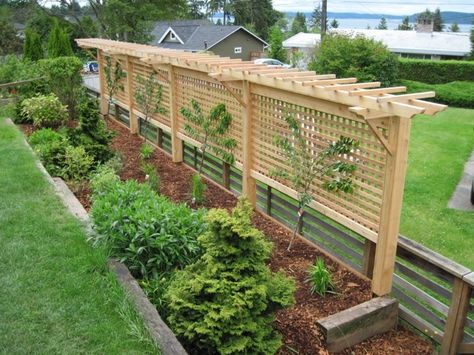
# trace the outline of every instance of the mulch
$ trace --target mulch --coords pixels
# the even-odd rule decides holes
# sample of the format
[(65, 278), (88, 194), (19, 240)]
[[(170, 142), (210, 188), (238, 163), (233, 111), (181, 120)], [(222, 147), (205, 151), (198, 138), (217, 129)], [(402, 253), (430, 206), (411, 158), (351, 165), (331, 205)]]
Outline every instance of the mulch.
[[(255, 212), (252, 223), (273, 241), (274, 247), (269, 265), (273, 272), (281, 270), (296, 280), (295, 303), (293, 307), (277, 312), (275, 325), (282, 335), (284, 344), (278, 353), (279, 355), (294, 354), (328, 354), (322, 334), (316, 324), (317, 320), (372, 299), (370, 281), (355, 274), (323, 253), (313, 245), (301, 239), (295, 240), (291, 252), (287, 251), (288, 242), (291, 237), (291, 232), (280, 224), (259, 212)], [(431, 345), (400, 325), (398, 329), (376, 336), (343, 351), (342, 354), (431, 354), (433, 350)], [(150, 160), (156, 167), (161, 179), (161, 193), (176, 202), (185, 202), (192, 206), (190, 191), (190, 181), (194, 171), (183, 163), (173, 163), (169, 155), (157, 148)], [(112, 141), (112, 147), (122, 155), (124, 168), (121, 174), (121, 179), (135, 179), (143, 183), (145, 177), (140, 168), (140, 147), (143, 143), (143, 139), (137, 135), (132, 135), (127, 128), (112, 120), (107, 120), (108, 128), (118, 133)], [(322, 297), (311, 294), (309, 285), (306, 281), (308, 268), (318, 257), (322, 257), (330, 270), (337, 288), (337, 293)], [(211, 181), (207, 180), (206, 201), (203, 207), (232, 209), (238, 200), (233, 194)], [(76, 194), (87, 210), (90, 208), (90, 190), (84, 189)], [(28, 134), (28, 130), (23, 125), (22, 129)]]

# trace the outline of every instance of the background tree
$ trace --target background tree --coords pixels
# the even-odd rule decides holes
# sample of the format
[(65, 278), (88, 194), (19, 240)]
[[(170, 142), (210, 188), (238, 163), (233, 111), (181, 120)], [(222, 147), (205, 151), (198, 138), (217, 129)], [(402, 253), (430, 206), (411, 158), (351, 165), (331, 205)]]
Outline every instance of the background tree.
[[(155, 79), (154, 73), (150, 73), (150, 75), (146, 79), (139, 75), (136, 78), (138, 84), (139, 84), (135, 91), (134, 96), (140, 111), (144, 116), (144, 120), (146, 124), (147, 131), (149, 127), (148, 124), (149, 120), (154, 112), (155, 113), (165, 114), (166, 110), (161, 106), (162, 94), (162, 85), (158, 84)], [(144, 134), (145, 142), (147, 139), (147, 134)]]
[(283, 17), (283, 14), (274, 9), (271, 0), (233, 0), (232, 5), (232, 9), (234, 17), (234, 24), (245, 26), (249, 24), (255, 29), (257, 35), (266, 40), (269, 38), (269, 33), (271, 28), (279, 19)]
[(318, 72), (327, 72), (334, 73), (339, 77), (355, 77), (362, 81), (381, 81), (383, 86), (389, 86), (397, 83), (398, 69), (398, 58), (388, 50), (388, 48), (382, 43), (359, 35), (354, 37), (341, 34), (328, 34), (317, 49), (317, 53), (312, 62), (308, 65), (309, 69)]
[(409, 21), (409, 17), (407, 16), (406, 15), (403, 19), (402, 24), (398, 25), (398, 30), (408, 31), (413, 30), (413, 26), (410, 25)]
[(308, 31), (306, 23), (306, 18), (304, 13), (298, 12), (297, 12), (292, 22), (291, 27), (291, 32), (293, 35), (302, 32), (306, 33)]
[(0, 56), (4, 56), (8, 54), (17, 54), (21, 53), (23, 42), (18, 35), (16, 30), (11, 22), (1, 18), (0, 23)]
[(274, 329), (273, 324), (275, 312), (292, 304), (294, 299), (294, 282), (282, 273), (272, 273), (267, 264), (272, 249), (271, 244), (259, 230), (252, 226), (251, 221), (252, 207), (248, 201), (240, 199), (232, 214), (223, 209), (212, 209), (205, 218), (210, 228), (197, 239), (204, 251), (203, 256), (195, 263), (178, 272), (165, 293), (169, 311), (168, 321), (175, 334), (185, 339), (189, 347), (202, 354), (275, 354), (281, 345), (281, 337)]
[(202, 19), (206, 17), (206, 14), (203, 13), (202, 9), (204, 9), (206, 4), (206, 0), (189, 0), (188, 3), (188, 17), (191, 19)]
[(313, 11), (311, 15), (310, 25), (311, 31), (316, 33), (320, 33), (321, 29), (322, 13), (321, 6), (319, 3), (318, 5)]
[(338, 28), (339, 26), (339, 21), (338, 23), (337, 19), (333, 19), (330, 24), (331, 27), (334, 28)]
[(23, 59), (32, 61), (36, 61), (44, 58), (42, 43), (40, 37), (37, 33), (32, 30), (25, 30), (25, 39), (23, 55)]
[(124, 91), (124, 86), (121, 80), (126, 77), (126, 73), (122, 69), (120, 62), (118, 61), (113, 62), (111, 56), (106, 56), (105, 59), (106, 62), (104, 68), (105, 79), (109, 98), (106, 115), (108, 116), (110, 113), (110, 106), (113, 102), (115, 95), (119, 90)]
[(339, 140), (330, 144), (329, 146), (317, 154), (312, 150), (314, 149), (301, 130), (301, 124), (292, 114), (288, 114), (285, 119), (291, 131), (291, 137), (275, 136), (274, 139), (275, 144), (281, 149), (282, 153), (289, 165), (291, 171), (274, 170), (269, 172), (273, 176), (280, 177), (289, 181), (298, 195), (298, 218), (290, 241), (287, 250), (291, 251), (292, 245), (297, 233), (300, 229), (302, 220), (306, 207), (313, 199), (310, 190), (314, 180), (318, 177), (322, 178), (329, 177), (329, 181), (323, 184), (325, 188), (331, 191), (341, 191), (347, 193), (352, 192), (354, 188), (352, 180), (352, 175), (356, 169), (355, 165), (349, 163), (349, 159), (344, 159), (341, 157), (350, 155), (354, 149), (358, 147), (358, 143), (352, 139), (341, 136)]
[(384, 17), (383, 16), (380, 20), (379, 25), (378, 23), (377, 29), (382, 30), (386, 30), (388, 29), (387, 22), (386, 18)]
[(274, 26), (271, 31), (269, 41), (270, 49), (269, 53), (269, 57), (280, 60), (280, 61), (285, 62), (287, 61), (287, 51), (283, 46), (282, 41), (283, 43), (283, 34), (280, 28), (276, 26)]
[(474, 60), (474, 18), (473, 20), (473, 25), (471, 29), (470, 35), (471, 47), (471, 60)]
[(459, 26), (457, 22), (453, 22), (450, 27), (449, 30), (451, 32), (459, 32), (460, 30)]
[(68, 35), (65, 30), (61, 29), (59, 25), (59, 21), (55, 20), (54, 24), (49, 36), (48, 41), (48, 58), (55, 58), (63, 56), (73, 56), (73, 52), (69, 36)]
[(441, 32), (444, 30), (445, 24), (444, 26), (444, 21), (441, 14), (440, 8), (437, 8), (434, 13), (433, 16), (433, 31), (437, 32)]

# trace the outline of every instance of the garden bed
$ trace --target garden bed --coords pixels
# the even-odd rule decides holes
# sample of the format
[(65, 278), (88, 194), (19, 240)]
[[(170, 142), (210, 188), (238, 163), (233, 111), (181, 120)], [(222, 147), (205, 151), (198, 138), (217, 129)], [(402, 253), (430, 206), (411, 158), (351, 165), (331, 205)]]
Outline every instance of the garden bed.
[[(274, 244), (273, 254), (269, 264), (273, 271), (281, 270), (296, 280), (295, 306), (277, 313), (275, 325), (283, 336), (284, 345), (279, 354), (322, 354), (327, 353), (322, 335), (316, 324), (317, 320), (359, 304), (371, 298), (370, 282), (358, 276), (322, 253), (316, 247), (301, 239), (296, 241), (291, 252), (286, 250), (291, 234), (286, 227), (256, 211), (253, 220), (254, 225), (270, 237)], [(370, 354), (430, 354), (432, 350), (431, 346), (407, 330), (402, 328), (372, 338), (344, 351), (344, 353)], [(190, 183), (193, 170), (183, 163), (173, 163), (170, 157), (158, 148), (150, 161), (157, 167), (161, 180), (161, 193), (176, 202), (187, 202), (191, 205)], [(143, 142), (141, 137), (131, 134), (126, 128), (111, 119), (108, 123), (109, 128), (117, 132), (111, 146), (123, 156), (124, 169), (121, 174), (121, 179), (135, 179), (142, 182), (145, 177), (140, 167), (140, 148)], [(308, 269), (318, 256), (323, 257), (331, 272), (339, 293), (322, 297), (311, 294), (309, 284), (305, 282)], [(235, 196), (211, 181), (207, 181), (206, 202), (204, 208), (233, 208), (237, 201)], [(90, 208), (89, 189), (85, 187), (77, 191), (77, 196), (86, 209)], [(24, 125), (23, 129), (27, 134), (32, 131)]]

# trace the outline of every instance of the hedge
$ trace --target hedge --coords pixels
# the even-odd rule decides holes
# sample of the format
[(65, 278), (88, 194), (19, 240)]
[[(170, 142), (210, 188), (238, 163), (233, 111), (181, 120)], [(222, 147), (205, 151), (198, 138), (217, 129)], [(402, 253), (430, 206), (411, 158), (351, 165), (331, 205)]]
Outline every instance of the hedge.
[(470, 108), (474, 108), (474, 82), (457, 81), (444, 84), (428, 84), (415, 81), (404, 80), (400, 83), (407, 87), (409, 93), (428, 91), (436, 91), (436, 97), (430, 100), (432, 101), (457, 107)]
[(414, 80), (431, 84), (443, 84), (455, 81), (474, 81), (474, 61), (435, 60), (399, 59), (399, 78), (406, 80)]

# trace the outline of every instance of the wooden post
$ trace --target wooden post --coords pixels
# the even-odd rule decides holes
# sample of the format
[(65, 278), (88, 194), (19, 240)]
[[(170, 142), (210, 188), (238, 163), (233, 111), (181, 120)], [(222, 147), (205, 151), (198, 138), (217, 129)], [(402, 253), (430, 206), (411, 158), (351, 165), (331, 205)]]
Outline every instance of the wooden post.
[(108, 111), (108, 100), (105, 96), (106, 92), (105, 76), (104, 67), (104, 60), (102, 52), (100, 49), (97, 49), (98, 72), (99, 77), (100, 95), (100, 104), (99, 108), (102, 115), (106, 115)]
[(457, 353), (460, 344), (463, 338), (464, 332), (464, 328), (467, 316), (468, 308), (470, 303), (471, 289), (469, 285), (461, 279), (455, 277), (454, 282), (452, 297), (450, 306), (444, 331), (443, 341), (441, 347), (440, 355), (453, 355)]
[(407, 117), (391, 116), (388, 141), (393, 150), (392, 155), (387, 154), (386, 169), (379, 230), (375, 255), (372, 283), (372, 292), (379, 296), (386, 295), (390, 293), (392, 286), (398, 237), (407, 162), (411, 120)]
[(363, 252), (363, 272), (368, 278), (372, 278), (373, 276), (374, 261), (375, 259), (376, 244), (370, 240), (366, 239), (365, 242)]
[(251, 172), (253, 165), (252, 135), (252, 121), (253, 113), (251, 91), (251, 87), (249, 81), (243, 81), (242, 99), (246, 103), (246, 107), (243, 108), (243, 127), (242, 132), (243, 150), (242, 195), (246, 197), (255, 208), (256, 205), (256, 180), (251, 176)]
[(171, 132), (171, 140), (172, 158), (173, 162), (183, 162), (183, 147), (182, 140), (177, 137), (178, 129), (178, 119), (177, 94), (177, 87), (176, 80), (174, 72), (174, 68), (171, 64), (168, 71), (169, 77), (169, 94), (170, 110)]
[(133, 64), (131, 60), (130, 61), (130, 56), (127, 55), (126, 60), (127, 82), (126, 82), (128, 94), (127, 101), (129, 108), (129, 112), (130, 130), (132, 134), (137, 134), (139, 131), (138, 123), (138, 119), (134, 112), (134, 106), (133, 83), (134, 79), (133, 70)]
[(223, 184), (226, 189), (230, 190), (230, 164), (226, 162), (223, 161)]

